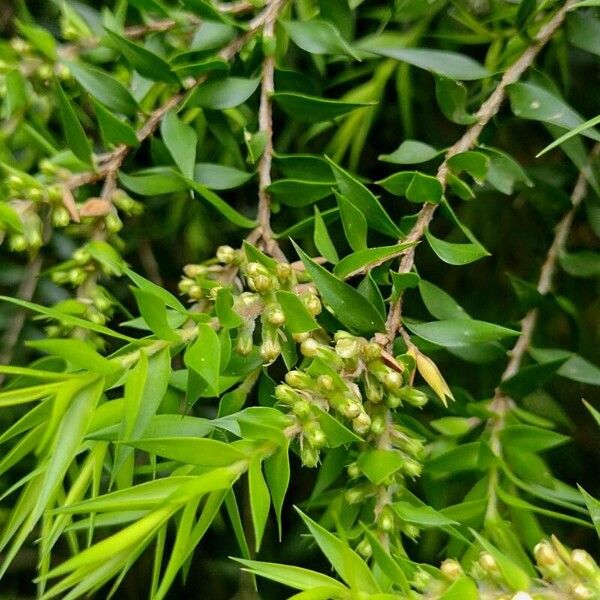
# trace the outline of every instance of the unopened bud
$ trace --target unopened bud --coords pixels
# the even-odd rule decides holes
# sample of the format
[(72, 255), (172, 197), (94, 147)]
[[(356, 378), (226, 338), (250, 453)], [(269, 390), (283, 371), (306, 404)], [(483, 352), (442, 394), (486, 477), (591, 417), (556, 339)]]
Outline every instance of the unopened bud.
[(382, 349), (380, 345), (374, 342), (369, 342), (363, 345), (362, 352), (364, 358), (368, 361), (376, 359), (381, 356)]
[(260, 350), (261, 356), (265, 362), (269, 363), (275, 360), (279, 355), (281, 351), (281, 347), (279, 342), (275, 338), (270, 340), (265, 340), (262, 344)]
[(313, 447), (306, 444), (301, 450), (300, 455), (301, 461), (304, 466), (309, 468), (313, 468), (318, 465), (319, 457), (319, 451)]
[(422, 464), (416, 460), (406, 457), (405, 461), (402, 467), (402, 471), (408, 476), (412, 478), (417, 478), (421, 475), (422, 469)]
[(309, 332), (302, 332), (300, 333), (296, 333), (292, 334), (292, 339), (297, 343), (301, 343), (307, 339), (311, 337)]
[(353, 479), (359, 477), (361, 472), (356, 462), (352, 462), (354, 463), (350, 463), (347, 467), (347, 473), (349, 477)]
[(372, 546), (367, 538), (363, 538), (356, 547), (356, 552), (362, 556), (362, 557), (367, 558), (371, 557), (372, 553)]
[(41, 190), (40, 189), (35, 187), (31, 187), (26, 190), (25, 193), (26, 198), (27, 198), (32, 201), (36, 202), (42, 199), (43, 195)]
[(317, 386), (319, 391), (325, 395), (332, 393), (335, 389), (335, 383), (333, 379), (330, 375), (322, 374), (317, 377)]
[(423, 392), (414, 388), (410, 387), (404, 387), (398, 392), (398, 396), (404, 401), (413, 406), (420, 408), (427, 404), (429, 399), (427, 395)]
[(419, 568), (413, 576), (412, 585), (417, 591), (421, 592), (425, 590), (429, 585), (433, 577), (427, 572)]
[(183, 271), (188, 278), (194, 279), (206, 273), (207, 269), (205, 265), (195, 264), (187, 264), (183, 267)]
[(73, 268), (68, 272), (69, 280), (73, 285), (80, 285), (87, 279), (87, 275), (85, 271), (79, 268)]
[(305, 357), (312, 358), (316, 357), (318, 353), (319, 347), (319, 343), (313, 338), (306, 338), (301, 344), (300, 351)]
[(28, 246), (27, 239), (22, 235), (18, 234), (10, 237), (9, 242), (9, 246), (12, 251), (17, 252), (22, 252), (26, 250)]
[(377, 415), (372, 418), (371, 429), (370, 429), (373, 434), (378, 436), (382, 434), (386, 431), (386, 422), (385, 418), (381, 415)]
[(532, 596), (528, 593), (523, 591), (519, 591), (511, 597), (511, 600), (533, 600)]
[(229, 264), (236, 262), (237, 258), (237, 252), (230, 246), (226, 245), (222, 245), (217, 248), (216, 255), (218, 261), (222, 263)]
[(328, 441), (325, 434), (318, 423), (314, 421), (313, 422), (307, 423), (303, 429), (303, 433), (307, 440), (313, 447), (318, 448), (322, 447)]
[(588, 600), (595, 597), (594, 592), (590, 588), (585, 585), (580, 583), (576, 585), (573, 589), (573, 596), (574, 600)]
[(462, 576), (463, 572), (462, 567), (458, 561), (454, 559), (447, 559), (442, 562), (440, 569), (444, 576), (451, 580), (455, 580)]
[(543, 540), (534, 547), (534, 555), (537, 562), (540, 567), (544, 567), (553, 570), (562, 565), (562, 561), (561, 560), (551, 543), (545, 540)]
[(293, 404), (303, 399), (293, 388), (286, 384), (280, 384), (275, 387), (275, 396), (278, 401), (288, 404)]
[(410, 537), (411, 539), (415, 540), (419, 537), (420, 533), (420, 532), (419, 528), (415, 525), (407, 523), (402, 524), (402, 530), (406, 536)]
[(243, 356), (246, 356), (252, 352), (253, 347), (253, 343), (252, 334), (240, 333), (237, 339), (236, 346), (236, 351)]
[(493, 577), (497, 577), (501, 575), (498, 565), (496, 561), (491, 554), (486, 552), (482, 552), (479, 557), (479, 564), (485, 573)]
[(193, 280), (185, 277), (179, 281), (178, 286), (179, 291), (183, 294), (185, 294), (189, 293), (190, 289), (195, 285)]
[(367, 413), (363, 412), (352, 420), (353, 429), (357, 434), (362, 435), (366, 434), (369, 430), (371, 426), (371, 419)]
[(272, 291), (274, 287), (274, 283), (272, 278), (267, 275), (258, 275), (251, 280), (255, 290), (261, 295), (266, 294)]
[(75, 262), (81, 265), (85, 264), (90, 261), (91, 257), (90, 252), (85, 248), (79, 248), (74, 251), (72, 257)]
[(122, 221), (116, 213), (117, 212), (111, 212), (106, 216), (105, 221), (106, 227), (108, 231), (112, 233), (116, 233), (122, 229), (123, 225)]
[(319, 315), (322, 311), (322, 305), (320, 299), (316, 295), (312, 294), (308, 294), (303, 297), (303, 302), (308, 312), (313, 316)]
[(358, 338), (350, 337), (340, 339), (336, 342), (335, 349), (336, 353), (341, 357), (345, 359), (355, 358), (359, 354), (361, 347), (360, 342)]
[(286, 383), (291, 386), (298, 389), (310, 389), (313, 385), (313, 380), (308, 374), (298, 370), (293, 370), (286, 373), (285, 378)]
[(357, 504), (362, 502), (372, 493), (369, 489), (363, 485), (348, 489), (344, 494), (344, 498), (348, 504)]
[(70, 216), (67, 210), (61, 206), (57, 206), (52, 212), (52, 223), (54, 227), (66, 227), (70, 222)]
[(387, 390), (393, 393), (398, 393), (402, 386), (403, 382), (403, 378), (401, 374), (396, 371), (391, 370), (386, 373), (383, 380), (383, 383)]
[(573, 569), (577, 574), (583, 577), (591, 577), (596, 574), (600, 575), (598, 568), (598, 566), (594, 560), (585, 550), (580, 549), (576, 549), (571, 552), (570, 562)]
[(199, 300), (203, 298), (204, 296), (204, 291), (200, 285), (195, 284), (190, 287), (188, 294), (192, 299)]
[(382, 509), (378, 519), (377, 524), (380, 530), (387, 532), (393, 530), (394, 526), (394, 516), (392, 510), (387, 506)]
[(298, 418), (303, 419), (309, 415), (311, 411), (311, 406), (310, 402), (304, 399), (300, 399), (292, 404), (292, 411)]
[(385, 400), (386, 405), (390, 408), (394, 409), (401, 405), (402, 401), (400, 397), (396, 395), (392, 394), (387, 394)]
[(289, 263), (278, 263), (276, 270), (276, 276), (282, 281), (288, 280), (292, 276), (293, 270)]
[(277, 306), (270, 307), (266, 309), (268, 322), (275, 327), (282, 327), (286, 320), (285, 314), (280, 307), (276, 305)]
[(257, 262), (249, 262), (246, 266), (246, 272), (248, 276), (253, 278), (257, 277), (261, 275), (268, 275), (267, 269), (261, 264)]

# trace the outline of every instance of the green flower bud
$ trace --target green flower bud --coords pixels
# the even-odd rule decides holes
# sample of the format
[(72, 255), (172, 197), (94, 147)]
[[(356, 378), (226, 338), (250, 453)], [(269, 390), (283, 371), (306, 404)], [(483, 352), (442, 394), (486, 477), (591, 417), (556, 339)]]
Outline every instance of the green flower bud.
[(543, 540), (534, 547), (534, 556), (539, 567), (545, 572), (553, 577), (560, 576), (565, 570), (565, 566), (562, 560), (550, 542)]
[(107, 230), (112, 233), (117, 233), (123, 228), (123, 224), (116, 212), (112, 212), (105, 216), (105, 225)]
[(391, 392), (396, 394), (400, 392), (403, 384), (403, 378), (401, 374), (396, 371), (389, 370), (385, 375), (382, 382), (386, 389)]
[(319, 461), (319, 451), (311, 446), (307, 445), (302, 448), (300, 454), (301, 461), (304, 467), (313, 468), (317, 466)]
[(383, 434), (386, 430), (386, 421), (384, 416), (378, 414), (378, 415), (372, 417), (371, 427), (371, 431), (374, 435), (378, 436)]
[(312, 421), (303, 426), (303, 433), (306, 439), (312, 446), (316, 448), (320, 448), (326, 444), (327, 440), (326, 436), (317, 421)]
[(59, 79), (63, 81), (68, 81), (71, 77), (71, 72), (69, 68), (65, 65), (58, 64), (55, 68), (56, 70), (56, 74)]
[(90, 252), (86, 248), (82, 247), (74, 251), (72, 257), (75, 262), (81, 265), (88, 263), (91, 259)]
[(320, 299), (314, 294), (307, 294), (301, 298), (308, 312), (313, 316), (319, 315), (322, 311), (322, 305)]
[(387, 394), (385, 398), (385, 403), (390, 409), (394, 409), (398, 407), (402, 404), (402, 401), (400, 397), (396, 395), (392, 394)]
[(419, 568), (413, 576), (412, 585), (417, 591), (422, 592), (431, 584), (432, 577), (429, 573)]
[(502, 575), (497, 563), (493, 556), (487, 552), (482, 552), (479, 557), (478, 563), (484, 572), (488, 575), (494, 578), (500, 578)]
[(303, 419), (309, 416), (311, 412), (311, 406), (310, 402), (304, 399), (300, 399), (292, 404), (292, 411), (298, 418)]
[(405, 461), (402, 467), (402, 471), (408, 476), (412, 478), (417, 478), (421, 475), (422, 469), (422, 464), (415, 460), (408, 457), (406, 457)]
[(257, 262), (249, 262), (246, 266), (246, 272), (249, 277), (253, 278), (257, 277), (261, 275), (266, 276), (269, 274), (268, 270), (261, 264)]
[(52, 68), (47, 64), (43, 64), (38, 67), (36, 71), (36, 75), (41, 79), (44, 80), (48, 80), (52, 77), (53, 73)]
[(278, 328), (283, 326), (286, 320), (285, 314), (281, 308), (278, 304), (274, 304), (266, 308), (265, 312), (268, 322), (272, 325)]
[(310, 338), (310, 337), (302, 341), (300, 349), (301, 353), (306, 357), (311, 358), (315, 358), (318, 354), (320, 345), (314, 338)]
[(38, 202), (39, 201), (43, 198), (43, 194), (41, 190), (39, 188), (31, 187), (25, 191), (25, 197), (34, 202)]
[(42, 159), (39, 164), (39, 168), (42, 173), (43, 174), (49, 177), (51, 177), (55, 175), (58, 169), (50, 160), (46, 159)]
[(241, 331), (237, 338), (236, 345), (236, 352), (243, 356), (246, 356), (252, 352), (253, 346), (253, 340), (251, 331)]
[(341, 357), (345, 359), (349, 359), (357, 357), (361, 349), (361, 344), (359, 339), (354, 337), (345, 337), (336, 341), (335, 349), (336, 353)]
[(86, 280), (88, 275), (83, 269), (78, 268), (74, 268), (69, 270), (68, 274), (69, 280), (73, 286), (77, 286), (82, 284)]
[(404, 523), (402, 526), (402, 530), (405, 535), (414, 540), (415, 540), (419, 537), (420, 533), (420, 531), (418, 527), (412, 524)]
[(263, 34), (262, 39), (262, 45), (263, 53), (265, 57), (271, 57), (275, 55), (277, 43), (276, 36)]
[(298, 370), (293, 370), (286, 373), (285, 378), (286, 383), (294, 388), (301, 389), (311, 389), (314, 383), (313, 379), (308, 374)]
[(66, 227), (70, 222), (70, 216), (67, 210), (62, 206), (57, 206), (52, 212), (52, 223), (54, 227)]
[(185, 277), (179, 281), (178, 286), (179, 291), (183, 294), (188, 294), (191, 288), (195, 285), (193, 280)]
[(413, 406), (420, 408), (427, 404), (429, 399), (427, 395), (423, 392), (414, 388), (410, 387), (404, 387), (399, 391), (397, 395), (404, 401)]
[(69, 280), (69, 276), (68, 272), (62, 271), (55, 271), (51, 273), (51, 278), (53, 282), (59, 285), (66, 284)]
[(356, 462), (352, 462), (354, 463), (350, 463), (347, 467), (347, 473), (350, 478), (354, 479), (360, 476), (361, 472)]
[(51, 185), (47, 190), (48, 199), (52, 203), (58, 203), (62, 201), (63, 191), (61, 187), (57, 185)]
[(40, 248), (43, 242), (42, 238), (41, 233), (38, 229), (35, 229), (28, 232), (28, 244), (31, 249), (35, 249)]
[(97, 311), (94, 310), (87, 315), (88, 320), (89, 320), (94, 323), (102, 325), (106, 323), (106, 317)]
[(348, 489), (344, 494), (344, 498), (348, 504), (357, 504), (362, 502), (368, 497), (373, 494), (370, 486), (365, 485), (361, 485)]
[(23, 178), (19, 175), (12, 173), (8, 175), (7, 180), (8, 184), (16, 191), (21, 191), (24, 184)]
[(281, 353), (281, 347), (279, 342), (276, 338), (264, 340), (261, 346), (260, 351), (261, 356), (264, 362), (269, 363), (273, 362)]
[(594, 560), (585, 550), (580, 549), (576, 549), (571, 552), (570, 563), (574, 571), (581, 577), (591, 577), (595, 575), (600, 575), (600, 571), (598, 570), (598, 566)]
[(302, 332), (300, 333), (296, 333), (292, 334), (292, 339), (297, 343), (301, 343), (310, 338), (311, 334), (308, 332)]
[(206, 274), (207, 270), (206, 265), (194, 264), (188, 264), (183, 267), (183, 271), (185, 275), (189, 278), (194, 279), (202, 275)]
[(254, 289), (260, 294), (263, 295), (273, 291), (274, 287), (275, 287), (273, 279), (267, 275), (259, 275), (255, 277), (250, 279), (249, 282)]
[(377, 359), (381, 356), (382, 349), (380, 345), (374, 342), (367, 342), (362, 348), (362, 354), (365, 360), (369, 361)]
[(580, 583), (574, 586), (573, 591), (573, 596), (574, 600), (588, 600), (596, 596), (590, 588), (585, 585)]
[(356, 552), (366, 559), (370, 558), (372, 554), (372, 547), (368, 539), (365, 536), (359, 543), (356, 547)]
[(364, 381), (364, 390), (366, 398), (373, 404), (377, 404), (381, 402), (383, 398), (383, 389), (381, 385), (377, 379), (367, 372)]
[(463, 571), (462, 567), (458, 561), (454, 559), (447, 559), (442, 562), (440, 569), (444, 576), (451, 580), (455, 580), (463, 575)]
[(382, 510), (378, 518), (377, 523), (378, 527), (381, 531), (388, 532), (392, 531), (394, 528), (394, 524), (395, 520), (393, 511), (389, 506), (385, 506)]
[(353, 429), (358, 435), (362, 435), (366, 434), (369, 430), (371, 426), (371, 419), (366, 412), (362, 412), (352, 421)]
[(235, 264), (238, 260), (238, 254), (235, 249), (230, 246), (226, 245), (222, 245), (217, 248), (216, 255), (217, 260), (222, 263), (227, 264)]
[(292, 277), (293, 273), (293, 269), (289, 263), (278, 263), (276, 269), (276, 275), (278, 279), (282, 282), (284, 282), (288, 280)]
[(25, 236), (21, 235), (22, 234), (18, 234), (10, 237), (9, 242), (9, 246), (12, 251), (17, 252), (22, 252), (26, 250), (28, 246), (27, 240), (26, 240)]
[(286, 384), (280, 384), (275, 387), (275, 396), (278, 401), (291, 405), (302, 400), (302, 396), (295, 390)]
[(333, 378), (329, 375), (325, 374), (320, 374), (317, 378), (316, 384), (319, 391), (324, 395), (328, 395), (335, 391), (335, 382)]
[(94, 304), (99, 311), (103, 313), (109, 310), (112, 306), (111, 301), (106, 297), (102, 295), (98, 295), (94, 300)]
[(200, 285), (195, 284), (190, 287), (188, 294), (192, 299), (199, 300), (203, 298), (205, 294), (204, 295), (204, 291)]

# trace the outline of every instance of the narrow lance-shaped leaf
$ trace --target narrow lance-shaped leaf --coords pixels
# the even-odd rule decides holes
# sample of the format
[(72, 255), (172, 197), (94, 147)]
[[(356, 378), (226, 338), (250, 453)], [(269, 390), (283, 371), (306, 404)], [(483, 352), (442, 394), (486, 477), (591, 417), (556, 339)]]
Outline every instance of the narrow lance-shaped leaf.
[(77, 157), (86, 163), (92, 165), (92, 152), (90, 143), (71, 103), (58, 82), (56, 82), (56, 91), (61, 113), (62, 121), (66, 139), (70, 148)]

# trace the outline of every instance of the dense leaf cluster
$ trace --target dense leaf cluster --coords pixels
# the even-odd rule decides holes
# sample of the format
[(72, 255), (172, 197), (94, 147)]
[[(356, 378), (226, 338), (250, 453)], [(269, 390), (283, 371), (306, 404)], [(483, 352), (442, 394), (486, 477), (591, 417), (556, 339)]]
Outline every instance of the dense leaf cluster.
[[(597, 344), (600, 213), (598, 97), (587, 92), (600, 75), (600, 17), (597, 0), (229, 0), (120, 0), (94, 4), (68, 0), (41, 6), (17, 1), (0, 46), (1, 97), (0, 304), (0, 494), (0, 588), (19, 593), (18, 565), (29, 561), (37, 598), (122, 597), (248, 597), (313, 599), (590, 599), (600, 597), (600, 570), (592, 557), (600, 527), (600, 490), (583, 458), (597, 459), (598, 410), (590, 403), (600, 381), (592, 353)], [(314, 541), (326, 559), (315, 558)]]

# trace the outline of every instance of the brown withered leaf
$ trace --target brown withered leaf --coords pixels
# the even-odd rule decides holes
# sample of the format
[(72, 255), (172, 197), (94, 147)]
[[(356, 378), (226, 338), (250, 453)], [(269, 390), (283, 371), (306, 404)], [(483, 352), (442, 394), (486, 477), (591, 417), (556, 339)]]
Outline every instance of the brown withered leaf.
[(100, 217), (105, 216), (112, 211), (112, 203), (108, 200), (97, 197), (91, 197), (79, 208), (79, 215), (82, 217)]
[(80, 221), (80, 217), (75, 200), (71, 191), (66, 185), (63, 189), (62, 201), (64, 206), (67, 210), (71, 218), (74, 222), (79, 223)]

